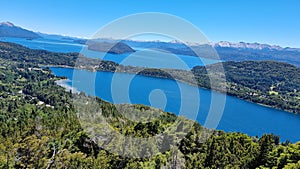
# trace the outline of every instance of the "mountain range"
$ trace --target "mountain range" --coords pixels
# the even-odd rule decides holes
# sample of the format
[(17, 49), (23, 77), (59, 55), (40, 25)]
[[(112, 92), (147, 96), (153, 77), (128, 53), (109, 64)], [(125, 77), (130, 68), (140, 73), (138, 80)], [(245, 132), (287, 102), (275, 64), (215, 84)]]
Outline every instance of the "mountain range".
[[(159, 41), (143, 41), (127, 40), (103, 39), (91, 40), (59, 35), (54, 35), (48, 34), (38, 33), (16, 26), (10, 22), (2, 22), (0, 25), (0, 37), (11, 37), (31, 39), (39, 38), (52, 39), (66, 41), (73, 43), (82, 44), (87, 44), (87, 42), (95, 41), (100, 42), (107, 45), (107, 43), (118, 44), (116, 43), (123, 42), (114, 48), (115, 52), (113, 53), (120, 53), (133, 52), (132, 48), (148, 48), (160, 50), (171, 53), (176, 54), (188, 55), (193, 56), (200, 56), (205, 58), (216, 59), (220, 59), (226, 61), (233, 61), (256, 60), (273, 60), (277, 61), (286, 62), (300, 67), (300, 49), (298, 48), (281, 47), (276, 45), (263, 44), (257, 43), (251, 43), (241, 42), (235, 43), (224, 41), (219, 42), (215, 43), (204, 44), (206, 45), (188, 42), (183, 43), (178, 41), (165, 42)], [(104, 48), (98, 45), (97, 50)], [(122, 50), (126, 49), (126, 51)]]
[(276, 45), (263, 44), (257, 43), (244, 43), (246, 42), (233, 43), (225, 41), (220, 41), (222, 42), (212, 43), (211, 44), (212, 46), (216, 48), (234, 48), (247, 49), (264, 50), (275, 50), (284, 51), (282, 50), (289, 51), (300, 51), (300, 49), (298, 48), (290, 48), (288, 47), (284, 48), (280, 46)]

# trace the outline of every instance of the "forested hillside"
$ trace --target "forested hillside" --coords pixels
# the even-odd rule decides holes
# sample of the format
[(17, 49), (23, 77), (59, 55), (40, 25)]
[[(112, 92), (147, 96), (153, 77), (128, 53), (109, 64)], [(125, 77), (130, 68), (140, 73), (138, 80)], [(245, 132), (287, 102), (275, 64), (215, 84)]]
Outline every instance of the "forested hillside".
[[(300, 68), (286, 63), (271, 61), (263, 61), (259, 62), (255, 61), (245, 61), (241, 62), (226, 62), (222, 63), (226, 77), (226, 81), (227, 93), (234, 96), (250, 101), (274, 107), (280, 109), (296, 113), (300, 113)], [(209, 79), (207, 71), (210, 71), (212, 77), (220, 73), (220, 64), (215, 64), (204, 67), (198, 66), (192, 69), (199, 84), (201, 86), (209, 88), (209, 82), (207, 82)]]
[[(213, 131), (203, 128), (199, 124), (175, 115), (142, 105), (114, 105), (97, 98), (88, 97), (83, 94), (73, 94), (56, 85), (55, 81), (61, 79), (52, 75), (49, 70), (40, 68), (36, 63), (24, 62), (18, 59), (18, 50), (5, 56), (2, 47), (1, 51), (0, 66), (0, 168), (180, 168), (254, 168), (259, 167), (264, 168), (300, 168), (300, 143), (294, 144), (287, 142), (280, 143), (279, 137), (271, 134), (265, 135), (260, 138), (247, 136), (241, 133), (225, 133), (221, 131)], [(158, 142), (159, 147), (164, 148), (159, 151), (148, 149), (143, 152), (153, 156), (141, 158), (134, 158), (124, 157), (106, 150), (89, 131), (84, 130), (87, 123), (78, 119), (78, 114), (91, 114), (95, 110), (101, 110), (101, 118), (94, 118), (94, 122), (105, 120), (113, 130), (122, 135), (138, 138), (152, 137), (161, 133), (167, 133)], [(146, 115), (150, 112), (156, 115), (154, 119), (144, 122), (133, 121), (128, 117), (133, 114), (137, 116)], [(149, 145), (145, 142), (139, 147), (131, 147), (135, 150)], [(74, 102), (74, 98), (89, 102)], [(112, 140), (111, 144), (118, 145), (118, 140)], [(177, 140), (172, 146), (168, 147), (169, 143)], [(92, 127), (101, 129), (101, 125), (96, 125)], [(194, 124), (189, 128), (185, 128), (189, 124)], [(186, 131), (187, 135), (183, 135), (182, 131)], [(181, 136), (185, 138), (178, 140)], [(39, 57), (32, 54), (32, 57)], [(176, 126), (175, 129), (169, 126)]]

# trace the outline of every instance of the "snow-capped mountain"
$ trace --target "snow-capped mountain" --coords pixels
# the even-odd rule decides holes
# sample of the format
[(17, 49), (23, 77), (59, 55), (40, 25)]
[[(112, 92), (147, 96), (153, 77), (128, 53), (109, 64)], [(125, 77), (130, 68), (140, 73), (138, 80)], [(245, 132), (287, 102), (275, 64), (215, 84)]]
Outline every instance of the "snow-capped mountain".
[[(252, 43), (240, 42), (236, 43), (225, 41), (221, 41), (219, 42), (210, 42), (206, 45), (209, 45), (215, 48), (230, 48), (239, 49), (243, 49), (248, 50), (246, 49), (253, 50), (270, 50), (275, 51), (273, 50), (280, 51), (295, 51), (300, 52), (300, 49), (298, 48), (291, 48), (287, 47), (285, 48), (278, 45), (273, 45), (257, 43)], [(176, 41), (174, 40), (168, 43), (173, 44), (183, 44), (189, 46), (201, 46), (205, 44), (203, 44), (192, 42), (186, 42), (184, 43), (180, 41)]]
[(6, 21), (8, 22), (4, 22), (0, 23), (0, 27), (1, 26), (14, 27), (15, 25), (13, 23)]
[(40, 38), (40, 36), (34, 32), (30, 31), (14, 25), (13, 23), (9, 22), (4, 22), (0, 23), (0, 37), (9, 37), (26, 38), (32, 39), (36, 38)]
[(246, 42), (233, 43), (225, 41), (220, 41), (222, 42), (212, 43), (210, 44), (214, 47), (222, 47), (233, 48), (250, 49), (262, 50), (266, 49), (271, 50), (281, 50), (285, 49), (281, 47), (276, 45), (272, 45), (256, 43), (244, 43)]

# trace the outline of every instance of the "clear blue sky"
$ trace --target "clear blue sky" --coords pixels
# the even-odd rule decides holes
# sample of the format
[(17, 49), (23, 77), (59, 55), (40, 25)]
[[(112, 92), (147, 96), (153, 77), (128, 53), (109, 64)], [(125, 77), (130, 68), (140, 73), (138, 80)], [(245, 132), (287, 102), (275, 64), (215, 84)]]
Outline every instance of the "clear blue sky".
[(85, 37), (90, 37), (101, 27), (113, 20), (126, 15), (143, 12), (160, 12), (172, 14), (183, 18), (189, 21), (195, 25), (206, 34), (210, 41), (223, 41), (241, 42), (239, 41), (266, 43), (294, 47), (300, 47), (300, 0), (146, 0), (83, 0), (79, 1), (73, 0), (4, 0), (0, 2), (0, 21), (10, 21), (19, 26), (32, 30), (43, 32)]

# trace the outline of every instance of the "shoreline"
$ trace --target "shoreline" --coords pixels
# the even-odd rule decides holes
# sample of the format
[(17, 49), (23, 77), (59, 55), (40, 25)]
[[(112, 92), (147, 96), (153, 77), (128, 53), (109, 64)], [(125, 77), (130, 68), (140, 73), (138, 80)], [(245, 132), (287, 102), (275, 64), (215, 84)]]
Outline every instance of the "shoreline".
[(77, 89), (67, 84), (66, 82), (70, 82), (72, 80), (68, 79), (59, 79), (61, 80), (57, 80), (55, 81), (56, 85), (60, 86), (64, 88), (65, 88), (66, 91), (69, 92), (71, 91), (73, 94), (76, 94), (80, 93)]
[[(158, 76), (149, 76), (141, 74), (138, 74), (134, 72), (127, 71), (115, 71), (95, 70), (91, 70), (82, 68), (78, 68), (66, 65), (44, 65), (40, 67), (48, 67), (65, 68), (74, 69), (90, 71), (91, 72), (103, 72), (120, 73), (131, 74), (140, 75), (140, 76), (156, 78), (165, 79), (177, 81), (188, 85), (196, 87), (202, 89), (209, 90), (223, 94), (228, 95), (226, 96), (234, 97), (247, 102), (257, 104), (264, 107), (271, 108), (293, 114), (300, 115), (299, 113), (296, 113), (289, 110), (281, 109), (277, 107), (261, 103), (257, 102), (254, 102), (250, 100), (242, 99), (241, 97), (235, 96), (227, 92), (229, 90), (223, 91), (222, 91), (210, 88), (203, 87), (196, 84), (192, 83), (179, 79), (171, 79), (166, 77)], [(68, 91), (72, 90), (72, 94), (74, 89), (74, 92), (78, 93), (80, 92), (76, 89), (64, 83), (65, 84), (60, 83), (62, 87), (63, 86), (66, 86), (68, 89)], [(69, 81), (69, 79), (61, 79), (65, 81), (63, 82)], [(59, 79), (58, 81), (60, 81)]]

